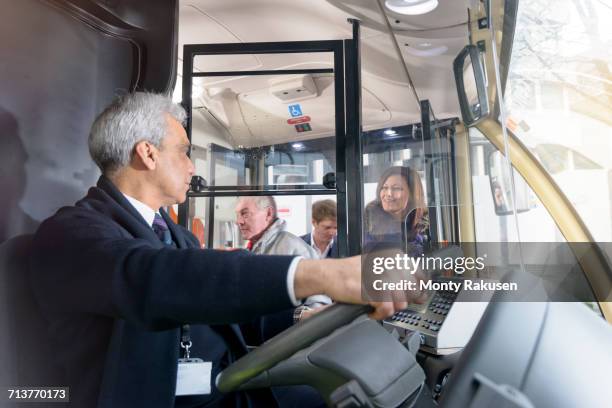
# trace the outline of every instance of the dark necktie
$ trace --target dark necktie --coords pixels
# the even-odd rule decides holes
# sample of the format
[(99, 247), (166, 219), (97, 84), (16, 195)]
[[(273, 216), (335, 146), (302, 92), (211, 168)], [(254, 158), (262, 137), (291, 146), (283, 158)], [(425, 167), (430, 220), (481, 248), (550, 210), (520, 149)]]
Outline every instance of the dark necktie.
[(159, 213), (155, 213), (155, 215), (152, 226), (153, 230), (161, 241), (166, 245), (170, 246), (174, 246), (171, 233), (166, 222)]

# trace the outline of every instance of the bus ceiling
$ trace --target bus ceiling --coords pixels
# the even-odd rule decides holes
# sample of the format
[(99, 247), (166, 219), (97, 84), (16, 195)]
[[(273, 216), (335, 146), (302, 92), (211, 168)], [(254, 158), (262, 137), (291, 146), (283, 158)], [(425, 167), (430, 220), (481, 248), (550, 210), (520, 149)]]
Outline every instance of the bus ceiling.
[[(449, 68), (452, 59), (468, 41), (467, 11), (470, 1), (440, 2), (437, 8), (424, 15), (409, 15), (390, 8), (385, 2), (319, 1), (301, 1), (281, 4), (271, 1), (256, 2), (239, 0), (230, 4), (219, 1), (193, 0), (180, 3), (179, 46), (179, 66), (182, 62), (183, 44), (288, 41), (312, 41), (350, 38), (352, 28), (346, 19), (357, 18), (361, 25), (361, 59), (363, 127), (368, 130), (420, 122), (419, 100), (429, 100), (437, 118), (450, 118), (459, 116), (459, 107), (455, 97), (447, 97), (454, 92), (453, 76)], [(330, 74), (322, 73), (304, 77), (286, 79), (272, 76), (244, 77), (239, 76), (199, 78), (194, 81), (193, 93), (194, 105), (204, 116), (211, 117), (222, 128), (230, 145), (247, 145), (254, 140), (261, 140), (272, 118), (284, 115), (283, 107), (277, 107), (279, 98), (289, 101), (302, 101), (303, 105), (318, 105), (311, 117), (314, 129), (303, 136), (308, 139), (331, 135), (333, 120), (330, 105)], [(196, 72), (236, 70), (277, 70), (301, 68), (329, 69), (332, 63), (328, 55), (253, 55), (196, 57), (193, 65)], [(252, 29), (254, 25), (270, 27), (266, 30)], [(292, 98), (297, 89), (302, 89), (298, 99)], [(176, 100), (181, 100), (178, 86), (175, 90)]]

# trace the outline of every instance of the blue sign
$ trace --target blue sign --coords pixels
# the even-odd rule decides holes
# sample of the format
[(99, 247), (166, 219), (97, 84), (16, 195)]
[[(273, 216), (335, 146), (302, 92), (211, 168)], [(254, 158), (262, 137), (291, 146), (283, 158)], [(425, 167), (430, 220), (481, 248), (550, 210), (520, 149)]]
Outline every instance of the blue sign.
[(288, 106), (289, 112), (292, 117), (297, 117), (302, 116), (302, 112), (301, 107), (299, 104), (293, 104), (295, 105), (290, 105)]

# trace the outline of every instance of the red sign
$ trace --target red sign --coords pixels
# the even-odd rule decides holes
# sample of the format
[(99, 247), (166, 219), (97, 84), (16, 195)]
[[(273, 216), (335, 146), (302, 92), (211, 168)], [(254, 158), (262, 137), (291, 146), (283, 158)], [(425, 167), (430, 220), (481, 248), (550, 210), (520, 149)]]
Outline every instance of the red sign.
[(310, 123), (302, 123), (304, 124), (300, 124), (294, 125), (297, 132), (302, 132), (311, 131), (312, 129), (310, 125)]
[(288, 119), (287, 122), (290, 125), (292, 125), (304, 123), (311, 121), (311, 118), (308, 116), (299, 116), (301, 117), (292, 118)]

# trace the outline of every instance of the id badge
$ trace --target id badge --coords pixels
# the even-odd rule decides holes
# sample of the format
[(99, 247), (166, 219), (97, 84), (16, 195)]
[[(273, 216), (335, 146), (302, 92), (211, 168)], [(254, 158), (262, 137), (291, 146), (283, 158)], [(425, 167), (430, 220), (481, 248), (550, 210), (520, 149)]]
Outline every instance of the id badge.
[(205, 362), (199, 358), (182, 358), (178, 360), (177, 380), (176, 387), (176, 396), (193, 395), (205, 395), (211, 393), (211, 380), (212, 362)]

